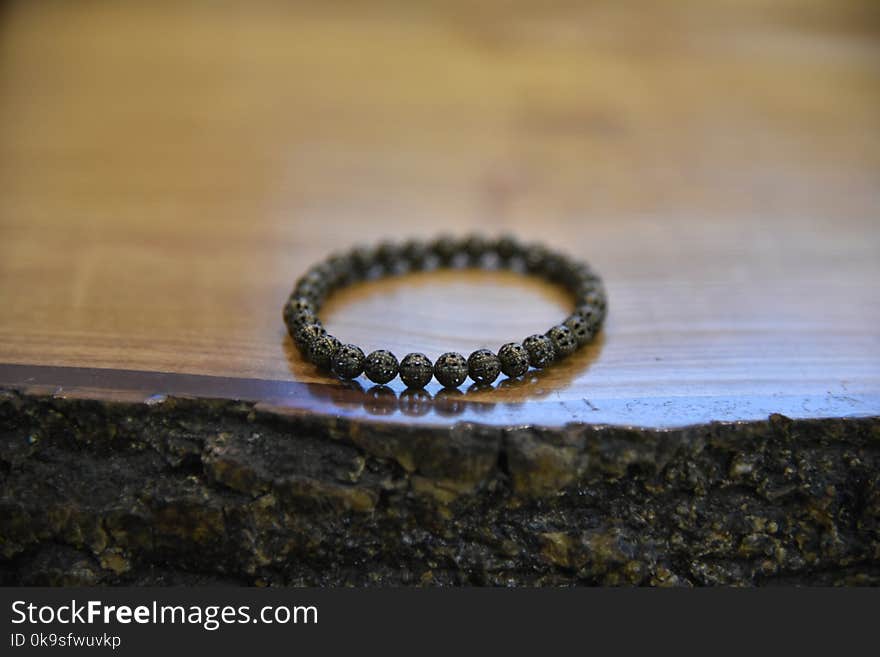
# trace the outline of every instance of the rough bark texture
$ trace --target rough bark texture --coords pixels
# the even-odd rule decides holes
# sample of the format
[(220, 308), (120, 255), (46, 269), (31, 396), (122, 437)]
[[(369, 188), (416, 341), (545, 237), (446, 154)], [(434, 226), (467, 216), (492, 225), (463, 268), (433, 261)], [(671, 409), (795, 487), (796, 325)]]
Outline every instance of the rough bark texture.
[(56, 398), (0, 390), (0, 583), (9, 585), (233, 583), (265, 585), (476, 584), (524, 585), (595, 584), (684, 585), (739, 584), (880, 584), (880, 419), (794, 420), (776, 415), (763, 422), (707, 425), (664, 431), (574, 425), (562, 429), (498, 428), (467, 424), (444, 428), (421, 428), (300, 416), (250, 403), (162, 398), (153, 403)]

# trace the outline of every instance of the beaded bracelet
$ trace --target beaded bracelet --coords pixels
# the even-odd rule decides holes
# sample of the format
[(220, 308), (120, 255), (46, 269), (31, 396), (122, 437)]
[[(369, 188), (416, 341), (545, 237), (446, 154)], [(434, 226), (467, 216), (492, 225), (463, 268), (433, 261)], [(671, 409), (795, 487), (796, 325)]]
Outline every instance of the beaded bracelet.
[[(385, 241), (376, 247), (360, 247), (344, 254), (333, 255), (309, 270), (300, 278), (283, 310), (284, 320), (290, 334), (303, 356), (322, 370), (328, 370), (339, 379), (350, 380), (364, 374), (375, 384), (386, 384), (399, 375), (405, 385), (414, 389), (424, 388), (434, 376), (444, 388), (459, 387), (469, 375), (476, 384), (492, 384), (501, 373), (512, 378), (523, 376), (531, 367), (543, 368), (570, 355), (579, 347), (590, 342), (599, 329), (606, 313), (606, 298), (601, 279), (589, 266), (537, 244), (522, 244), (510, 236), (492, 240), (475, 235), (461, 240), (443, 237), (427, 242), (413, 240), (400, 244)], [(509, 269), (541, 276), (566, 288), (575, 298), (575, 311), (560, 324), (541, 334), (530, 335), (521, 342), (505, 343), (496, 354), (487, 349), (475, 350), (468, 359), (456, 352), (444, 353), (434, 363), (422, 353), (410, 353), (400, 361), (388, 350), (377, 350), (367, 355), (356, 345), (343, 343), (326, 331), (317, 315), (323, 303), (332, 291), (359, 281), (414, 271), (468, 266)]]

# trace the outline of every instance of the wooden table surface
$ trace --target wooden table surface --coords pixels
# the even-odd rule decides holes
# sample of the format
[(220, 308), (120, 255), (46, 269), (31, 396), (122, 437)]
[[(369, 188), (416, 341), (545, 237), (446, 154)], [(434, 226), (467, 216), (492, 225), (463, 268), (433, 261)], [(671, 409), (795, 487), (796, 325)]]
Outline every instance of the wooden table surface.
[[(338, 3), (6, 2), (0, 13), (0, 384), (51, 394), (112, 398), (163, 394), (252, 399), (272, 408), (409, 422), (559, 425), (570, 421), (666, 427), (716, 420), (750, 420), (776, 412), (795, 417), (880, 415), (880, 8), (871, 0), (645, 2), (383, 2), (354, 7)], [(563, 365), (489, 391), (403, 395), (399, 381), (389, 390), (341, 386), (318, 374), (296, 354), (281, 322), (281, 307), (297, 275), (328, 252), (366, 241), (477, 231), (539, 239), (590, 261), (605, 277), (612, 309), (597, 343)], [(548, 285), (510, 274), (461, 271), (414, 276), (364, 285), (334, 297), (325, 318), (332, 333), (364, 347), (428, 353), (492, 347), (546, 328), (566, 311), (566, 297)]]

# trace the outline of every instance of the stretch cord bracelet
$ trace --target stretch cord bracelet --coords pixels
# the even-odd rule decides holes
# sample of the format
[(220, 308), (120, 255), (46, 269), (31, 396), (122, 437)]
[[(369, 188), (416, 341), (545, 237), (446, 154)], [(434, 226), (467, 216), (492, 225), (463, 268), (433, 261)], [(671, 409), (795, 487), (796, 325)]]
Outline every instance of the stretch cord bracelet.
[[(409, 388), (422, 389), (435, 377), (442, 386), (452, 388), (460, 386), (468, 376), (477, 384), (492, 384), (501, 373), (512, 378), (524, 376), (530, 367), (544, 368), (572, 354), (575, 350), (591, 341), (599, 329), (606, 313), (606, 295), (600, 278), (589, 266), (537, 244), (522, 244), (510, 236), (491, 241), (478, 235), (459, 240), (443, 236), (430, 242), (410, 241), (401, 244), (386, 242), (374, 247), (358, 247), (347, 253), (334, 255), (307, 271), (299, 280), (283, 310), (284, 323), (303, 356), (318, 367), (346, 381), (364, 374), (375, 384), (386, 384), (398, 375)], [(530, 335), (521, 342), (505, 343), (496, 354), (487, 349), (477, 349), (467, 359), (459, 353), (447, 352), (434, 363), (422, 353), (410, 353), (400, 361), (388, 350), (378, 350), (367, 355), (356, 345), (343, 343), (328, 333), (317, 315), (326, 298), (335, 290), (365, 280), (416, 271), (469, 266), (491, 269), (502, 268), (535, 274), (566, 288), (575, 298), (575, 310), (566, 319), (543, 334)]]

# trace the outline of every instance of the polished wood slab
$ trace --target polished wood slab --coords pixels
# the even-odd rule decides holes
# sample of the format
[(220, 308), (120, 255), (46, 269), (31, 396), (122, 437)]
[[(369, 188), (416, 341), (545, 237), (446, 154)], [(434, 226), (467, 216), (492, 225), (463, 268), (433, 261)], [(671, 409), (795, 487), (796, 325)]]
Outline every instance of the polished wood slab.
[[(0, 13), (0, 359), (0, 384), (53, 394), (233, 396), (297, 412), (436, 423), (563, 424), (570, 421), (658, 426), (755, 419), (776, 412), (798, 418), (879, 414), (880, 406), (880, 15), (872, 2), (752, 2), (504, 3), (381, 3), (358, 9), (331, 4), (248, 3), (232, 7), (209, 3), (7, 2)], [(365, 241), (475, 230), (539, 239), (590, 261), (605, 276), (612, 310), (598, 342), (569, 362), (520, 383), (439, 396), (435, 383), (424, 397), (342, 387), (303, 363), (285, 334), (279, 311), (297, 275), (328, 252)], [(363, 285), (335, 296), (325, 316), (331, 332), (362, 347), (438, 353), (500, 344), (547, 328), (567, 311), (565, 297), (550, 286), (511, 274), (462, 271), (415, 276)]]

